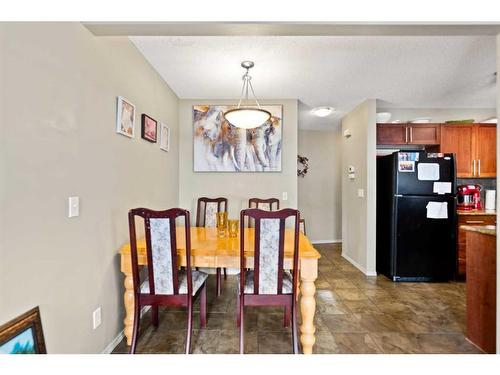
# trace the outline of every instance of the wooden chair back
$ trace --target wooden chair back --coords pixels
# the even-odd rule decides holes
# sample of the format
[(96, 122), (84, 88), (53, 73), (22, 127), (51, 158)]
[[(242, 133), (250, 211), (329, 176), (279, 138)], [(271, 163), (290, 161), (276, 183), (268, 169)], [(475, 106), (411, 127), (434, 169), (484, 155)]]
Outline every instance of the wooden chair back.
[(184, 217), (186, 253), (187, 287), (188, 296), (192, 296), (192, 285), (190, 253), (191, 248), (190, 225), (190, 216), (189, 211), (179, 208), (175, 208), (162, 211), (156, 211), (144, 208), (137, 208), (129, 211), (129, 228), (131, 249), (134, 290), (136, 295), (141, 293), (141, 287), (138, 262), (136, 224), (136, 216), (144, 219), (144, 230), (146, 242), (146, 252), (148, 267), (149, 295), (179, 295), (179, 279), (178, 275), (179, 265), (177, 253), (176, 220)]
[(262, 199), (260, 198), (251, 198), (250, 197), (248, 206), (249, 208), (253, 208), (262, 209), (270, 211), (275, 211), (280, 209), (280, 203), (279, 199), (275, 198)]
[(197, 206), (196, 227), (215, 227), (217, 219), (215, 215), (219, 212), (227, 212), (228, 208), (228, 202), (227, 198), (220, 197), (218, 198), (214, 198), (200, 197), (197, 202)]
[(283, 273), (285, 230), (285, 226), (287, 218), (294, 217), (293, 276), (293, 284), (292, 289), (294, 296), (297, 288), (298, 266), (299, 227), (300, 215), (300, 211), (288, 208), (278, 211), (266, 211), (258, 209), (246, 209), (241, 211), (240, 218), (240, 291), (243, 295), (245, 287), (245, 271), (246, 269), (244, 251), (245, 243), (245, 234), (244, 221), (246, 217), (251, 218), (255, 221), (254, 243), (254, 294), (264, 294), (271, 295), (282, 294), (283, 280)]

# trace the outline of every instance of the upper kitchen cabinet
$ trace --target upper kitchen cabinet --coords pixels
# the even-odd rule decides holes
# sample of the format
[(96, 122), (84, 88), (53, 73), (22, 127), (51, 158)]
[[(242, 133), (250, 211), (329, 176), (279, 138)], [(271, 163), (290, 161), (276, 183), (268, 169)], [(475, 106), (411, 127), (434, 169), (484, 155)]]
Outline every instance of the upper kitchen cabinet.
[(477, 177), (496, 177), (496, 125), (492, 124), (478, 124), (476, 129), (476, 143)]
[(475, 169), (473, 161), (475, 152), (474, 125), (470, 124), (471, 125), (443, 125), (441, 129), (441, 142), (440, 151), (444, 153), (455, 153), (456, 159), (456, 163), (457, 177), (474, 177)]
[(441, 143), (440, 150), (444, 153), (456, 153), (457, 177), (468, 178), (481, 178), (496, 177), (496, 124), (464, 124), (450, 125), (444, 124), (441, 129)]
[(406, 144), (408, 139), (408, 133), (406, 125), (394, 124), (377, 124), (377, 144), (385, 145)]
[(415, 125), (408, 125), (409, 139), (409, 144), (428, 145), (436, 145), (440, 143), (440, 131), (441, 127), (440, 124), (419, 124)]
[(410, 144), (417, 145), (438, 145), (440, 140), (440, 124), (377, 124), (377, 145), (406, 145)]

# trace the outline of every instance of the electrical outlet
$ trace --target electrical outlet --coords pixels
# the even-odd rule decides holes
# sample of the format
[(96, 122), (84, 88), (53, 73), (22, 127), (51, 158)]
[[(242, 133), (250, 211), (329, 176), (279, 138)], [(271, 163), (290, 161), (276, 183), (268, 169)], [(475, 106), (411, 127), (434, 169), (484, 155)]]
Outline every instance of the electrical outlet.
[(288, 196), (287, 192), (283, 192), (282, 195), (282, 199), (283, 201), (287, 201), (288, 197)]
[(358, 197), (363, 198), (364, 196), (364, 189), (358, 189)]
[(93, 328), (94, 330), (100, 326), (102, 321), (101, 316), (101, 307), (98, 307), (93, 313)]

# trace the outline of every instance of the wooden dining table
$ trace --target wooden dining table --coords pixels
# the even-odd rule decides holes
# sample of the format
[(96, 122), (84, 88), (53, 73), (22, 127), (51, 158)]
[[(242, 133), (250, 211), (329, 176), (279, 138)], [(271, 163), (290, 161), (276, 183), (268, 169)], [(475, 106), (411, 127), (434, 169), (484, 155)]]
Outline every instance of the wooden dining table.
[[(300, 340), (304, 354), (312, 354), (315, 338), (314, 318), (316, 306), (315, 295), (315, 283), (318, 273), (318, 261), (320, 254), (312, 245), (306, 236), (300, 231), (299, 241), (300, 301), (301, 320), (300, 329)], [(216, 228), (191, 227), (191, 266), (207, 268), (240, 268), (240, 236), (234, 237), (218, 237)], [(121, 258), (121, 271), (125, 274), (124, 286), (125, 284), (124, 303), (126, 312), (124, 333), (127, 341), (127, 345), (131, 345), (134, 316), (134, 295), (130, 244), (126, 243), (120, 250)], [(284, 256), (284, 269), (293, 269), (293, 255), (294, 233), (292, 229), (285, 229)], [(245, 228), (245, 259), (247, 268), (253, 268), (254, 238), (254, 228)], [(185, 266), (185, 227), (176, 227), (178, 257), (180, 266)], [(147, 265), (146, 246), (145, 238), (141, 238), (137, 243), (139, 265)]]

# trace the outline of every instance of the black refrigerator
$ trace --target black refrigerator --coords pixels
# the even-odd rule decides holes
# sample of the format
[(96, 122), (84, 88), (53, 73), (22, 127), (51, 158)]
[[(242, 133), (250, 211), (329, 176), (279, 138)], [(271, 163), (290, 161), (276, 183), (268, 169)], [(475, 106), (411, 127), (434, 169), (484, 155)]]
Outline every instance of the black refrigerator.
[(376, 265), (377, 273), (382, 274), (394, 281), (445, 281), (453, 278), (456, 262), (456, 170), (454, 154), (430, 153), (420, 150), (414, 151), (397, 152), (377, 159), (377, 222)]

